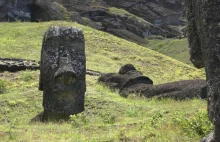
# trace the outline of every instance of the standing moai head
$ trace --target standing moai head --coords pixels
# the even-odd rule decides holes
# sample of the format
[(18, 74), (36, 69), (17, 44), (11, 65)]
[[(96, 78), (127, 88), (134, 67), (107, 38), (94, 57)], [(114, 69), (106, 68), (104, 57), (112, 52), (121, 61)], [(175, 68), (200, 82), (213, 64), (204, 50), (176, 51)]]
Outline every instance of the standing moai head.
[(50, 27), (44, 36), (41, 54), (41, 60), (40, 77), (39, 90), (43, 91), (43, 104), (44, 110), (43, 119), (46, 120), (51, 119), (68, 118), (68, 116), (72, 114), (76, 114), (84, 111), (84, 96), (86, 89), (85, 77), (86, 71), (86, 66), (85, 47), (83, 31), (80, 29), (71, 27), (67, 27), (53, 26), (55, 27)]

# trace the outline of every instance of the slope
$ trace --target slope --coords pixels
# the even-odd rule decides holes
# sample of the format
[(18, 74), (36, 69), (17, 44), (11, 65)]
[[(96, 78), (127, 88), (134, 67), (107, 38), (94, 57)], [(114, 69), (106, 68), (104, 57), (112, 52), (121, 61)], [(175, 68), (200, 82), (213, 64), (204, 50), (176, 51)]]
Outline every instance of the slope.
[(91, 69), (96, 70), (103, 72), (117, 72), (121, 65), (128, 63), (132, 63), (146, 75), (153, 79), (156, 84), (161, 83), (179, 80), (194, 78), (199, 78), (204, 77), (204, 73), (198, 70), (161, 54), (133, 43), (127, 41), (116, 37), (111, 35), (107, 33), (101, 32), (75, 23), (61, 22), (50, 22), (46, 23), (0, 23), (1, 28), (0, 33), (1, 34), (0, 41), (1, 57), (12, 57), (30, 59), (34, 59), (39, 61), (40, 57), (40, 52), (43, 35), (49, 26), (56, 25), (69, 25), (79, 27), (83, 29), (85, 35), (86, 45), (87, 63), (87, 67)]
[[(42, 101), (42, 92), (38, 91), (38, 81), (39, 71), (21, 71), (23, 72), (11, 73), (5, 72), (0, 74), (0, 141), (68, 141), (151, 141), (186, 141), (198, 141), (212, 129), (206, 113), (206, 101), (197, 99), (179, 102), (168, 100), (151, 100), (143, 98), (133, 97), (127, 99), (119, 97), (118, 93), (110, 91), (109, 89), (97, 83), (97, 77), (87, 76), (87, 88), (85, 104), (85, 112), (78, 115), (71, 116), (70, 121), (57, 123), (51, 122), (46, 124), (40, 123), (30, 123), (31, 118), (43, 110), (41, 105)], [(0, 51), (0, 57), (12, 57), (39, 60), (40, 56), (41, 44), (44, 33), (49, 26), (56, 25), (69, 25), (82, 28), (84, 32), (86, 41), (87, 68), (104, 72), (117, 72), (120, 66), (126, 63), (132, 63), (146, 75), (153, 79), (156, 84), (177, 80), (199, 78), (204, 78), (204, 72), (179, 62), (173, 59), (136, 44), (113, 36), (75, 23), (61, 22), (48, 22), (44, 23), (0, 23)], [(189, 124), (196, 124), (196, 127)]]
[(175, 59), (189, 65), (193, 66), (190, 60), (188, 44), (186, 37), (185, 39), (169, 39), (159, 40), (153, 39), (155, 40), (149, 40), (148, 43), (148, 47), (153, 50)]

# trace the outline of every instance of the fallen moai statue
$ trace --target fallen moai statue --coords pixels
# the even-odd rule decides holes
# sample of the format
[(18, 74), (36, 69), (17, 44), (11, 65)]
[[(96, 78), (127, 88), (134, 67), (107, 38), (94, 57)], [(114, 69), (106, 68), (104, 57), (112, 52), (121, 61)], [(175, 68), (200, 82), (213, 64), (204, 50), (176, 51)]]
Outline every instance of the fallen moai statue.
[(149, 85), (137, 83), (130, 84), (128, 83), (121, 88), (120, 91), (120, 95), (124, 97), (126, 97), (130, 94), (137, 94), (148, 98), (155, 97), (159, 99), (164, 98), (171, 98), (177, 100), (191, 99), (196, 97), (201, 98), (203, 99), (207, 97), (206, 85), (206, 81), (204, 80), (185, 80), (183, 81), (179, 81), (173, 82), (157, 85)]
[(143, 76), (143, 73), (139, 71), (136, 70), (134, 66), (130, 64), (125, 64), (127, 65), (122, 66), (119, 72), (120, 73), (111, 73), (103, 74), (101, 75), (103, 76), (99, 77), (98, 82), (103, 83), (113, 89), (119, 89), (119, 90), (129, 81), (139, 78), (139, 80), (138, 81), (145, 84), (153, 84), (153, 81), (149, 78), (145, 76)]
[(142, 72), (136, 70), (134, 66), (130, 64), (126, 65), (125, 65), (120, 69), (119, 73), (111, 73), (103, 74), (98, 80), (99, 82), (104, 84), (108, 86), (112, 89), (117, 89), (119, 90), (119, 94), (123, 97), (128, 97), (130, 93), (131, 94), (135, 94), (149, 98), (153, 97), (162, 98), (171, 98), (177, 100), (181, 100), (193, 98), (198, 97), (203, 99), (207, 97), (206, 85), (206, 81), (204, 80), (191, 80), (179, 81), (168, 83), (157, 85), (153, 85), (153, 81), (149, 78), (145, 76), (144, 77)]
[(185, 0), (186, 13), (188, 22), (188, 39), (190, 50), (191, 61), (196, 67), (200, 68), (205, 66), (206, 74), (207, 85), (208, 95), (208, 110), (209, 118), (214, 125), (214, 131), (208, 136), (201, 141), (206, 142), (220, 142), (220, 84), (220, 28), (220, 0)]
[(68, 119), (69, 115), (77, 114), (84, 111), (84, 97), (86, 89), (85, 75), (86, 73), (86, 64), (85, 49), (84, 36), (82, 30), (77, 28), (67, 27), (62, 27), (56, 26), (49, 28), (44, 37), (43, 42), (41, 54), (40, 80), (39, 86), (39, 90), (43, 91), (43, 105), (44, 109), (42, 121), (52, 120)]

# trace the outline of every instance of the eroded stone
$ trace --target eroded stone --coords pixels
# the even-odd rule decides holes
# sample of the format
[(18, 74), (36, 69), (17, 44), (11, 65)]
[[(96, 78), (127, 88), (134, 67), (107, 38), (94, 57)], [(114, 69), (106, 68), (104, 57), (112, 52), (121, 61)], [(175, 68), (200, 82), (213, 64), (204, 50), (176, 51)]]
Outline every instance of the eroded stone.
[(50, 28), (49, 28), (44, 37), (42, 49), (41, 54), (41, 61), (39, 90), (43, 91), (43, 105), (44, 109), (43, 118), (44, 120), (57, 119), (68, 118), (69, 115), (76, 114), (84, 111), (84, 96), (86, 89), (85, 77), (86, 71), (86, 65), (84, 37), (82, 30), (77, 28), (67, 27), (63, 27), (55, 26)]
[(219, 36), (220, 29), (219, 25), (220, 21), (220, 0), (185, 0), (186, 12), (187, 17), (188, 21), (189, 41), (191, 60), (195, 66), (199, 68), (205, 66), (206, 73), (206, 77), (208, 88), (207, 86), (208, 94), (208, 112), (210, 120), (213, 122), (215, 128), (213, 134), (211, 134), (207, 137), (201, 141), (208, 142), (210, 141), (215, 142), (220, 142), (220, 89), (219, 91), (220, 85), (220, 40)]

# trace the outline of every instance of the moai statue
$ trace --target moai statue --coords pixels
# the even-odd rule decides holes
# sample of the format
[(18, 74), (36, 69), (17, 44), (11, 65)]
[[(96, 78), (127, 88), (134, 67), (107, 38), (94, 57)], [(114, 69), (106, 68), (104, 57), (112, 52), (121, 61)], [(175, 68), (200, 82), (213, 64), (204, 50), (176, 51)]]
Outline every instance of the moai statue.
[(185, 0), (186, 13), (188, 21), (189, 41), (190, 53), (192, 62), (196, 67), (200, 68), (205, 66), (208, 94), (208, 110), (209, 118), (214, 125), (214, 131), (208, 136), (201, 141), (206, 142), (220, 142), (220, 0)]
[(43, 91), (43, 105), (44, 109), (43, 116), (43, 121), (48, 120), (53, 120), (68, 118), (70, 115), (79, 113), (84, 111), (84, 96), (86, 89), (86, 84), (85, 80), (86, 68), (85, 47), (83, 31), (81, 29), (70, 27), (63, 27), (55, 26), (48, 29), (44, 36), (41, 54), (40, 80), (39, 83), (39, 90)]

